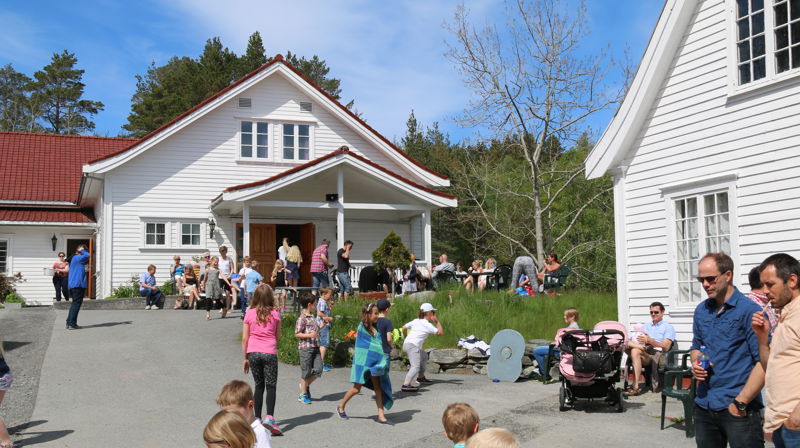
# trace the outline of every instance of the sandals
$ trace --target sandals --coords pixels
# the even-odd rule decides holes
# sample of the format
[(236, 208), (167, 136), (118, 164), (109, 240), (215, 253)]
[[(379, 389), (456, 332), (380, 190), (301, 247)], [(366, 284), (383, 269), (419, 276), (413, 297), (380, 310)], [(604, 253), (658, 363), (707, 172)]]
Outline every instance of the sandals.
[(627, 390), (623, 392), (624, 395), (629, 397), (632, 396), (636, 396), (640, 395), (641, 391), (639, 388), (636, 388), (632, 387)]

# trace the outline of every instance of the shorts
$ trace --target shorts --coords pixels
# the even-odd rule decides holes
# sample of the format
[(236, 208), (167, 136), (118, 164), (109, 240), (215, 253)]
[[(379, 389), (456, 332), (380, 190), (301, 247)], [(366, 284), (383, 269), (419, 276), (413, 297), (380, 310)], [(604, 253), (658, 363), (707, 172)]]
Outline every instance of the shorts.
[(319, 343), (321, 347), (329, 347), (330, 343), (330, 326), (326, 326), (325, 328), (319, 330)]
[(337, 278), (339, 282), (340, 292), (347, 293), (353, 293), (353, 289), (351, 283), (349, 272), (337, 272)]
[(301, 379), (306, 379), (314, 376), (319, 377), (322, 372), (322, 361), (319, 347), (315, 347), (311, 348), (304, 348), (299, 350), (299, 354), (301, 373)]
[(219, 282), (220, 288), (224, 291), (230, 292), (232, 290), (231, 289), (230, 285), (221, 278), (220, 277)]
[(0, 377), (0, 391), (6, 391), (10, 389), (12, 384), (14, 380), (14, 376), (9, 372)]
[(187, 285), (183, 290), (183, 295), (188, 296), (192, 294), (192, 292), (196, 290), (196, 285)]

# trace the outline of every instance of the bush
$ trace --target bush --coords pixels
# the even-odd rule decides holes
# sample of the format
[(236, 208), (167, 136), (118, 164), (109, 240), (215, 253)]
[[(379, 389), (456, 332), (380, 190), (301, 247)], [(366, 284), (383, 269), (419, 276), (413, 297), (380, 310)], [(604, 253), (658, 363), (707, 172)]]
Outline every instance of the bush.
[[(18, 297), (16, 295), (15, 284), (18, 282), (23, 282), (24, 280), (20, 272), (12, 276), (7, 276), (4, 272), (0, 271), (0, 297), (1, 301), (5, 301), (9, 296), (14, 297)], [(24, 301), (20, 299), (20, 302)]]
[(139, 296), (138, 283), (138, 277), (132, 276), (129, 282), (126, 284), (121, 285), (113, 289), (111, 295), (107, 298), (126, 298), (135, 297)]
[(169, 280), (159, 287), (159, 290), (165, 295), (172, 295), (174, 294), (175, 286), (175, 281), (173, 280)]
[(12, 292), (10, 293), (9, 293), (5, 296), (4, 303), (24, 303), (24, 299), (13, 292)]

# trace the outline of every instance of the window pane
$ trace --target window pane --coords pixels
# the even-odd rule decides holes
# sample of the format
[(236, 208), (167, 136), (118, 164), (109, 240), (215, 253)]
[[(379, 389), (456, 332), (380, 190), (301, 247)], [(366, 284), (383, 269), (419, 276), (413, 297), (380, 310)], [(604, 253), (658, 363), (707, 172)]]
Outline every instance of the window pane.
[(165, 224), (161, 223), (160, 224), (156, 224), (156, 232), (162, 234), (165, 232)]
[(679, 262), (678, 265), (678, 280), (681, 281), (687, 281), (689, 277), (688, 268), (689, 264), (685, 262)]
[(690, 291), (691, 291), (689, 283), (686, 283), (683, 282), (679, 283), (679, 300), (682, 302), (686, 302), (690, 301)]
[(751, 27), (752, 35), (754, 36), (764, 32), (764, 13), (762, 12), (751, 16)]
[(305, 137), (301, 136), (302, 137), (298, 137), (298, 144), (299, 148), (303, 148), (308, 149), (309, 147), (309, 141), (310, 141), (309, 137)]
[(165, 236), (162, 234), (157, 234), (156, 237), (156, 244), (159, 245), (164, 245), (165, 243)]
[(194, 245), (200, 245), (200, 235), (198, 234), (191, 236), (191, 244)]
[(268, 149), (265, 147), (260, 146), (258, 147), (257, 148), (257, 152), (256, 157), (259, 158), (266, 158), (269, 156), (267, 155)]
[(695, 219), (690, 219), (687, 221), (688, 225), (688, 229), (689, 231), (687, 236), (690, 238), (697, 238), (698, 234), (697, 221), (696, 217)]
[(753, 39), (752, 48), (752, 58), (756, 58), (765, 54), (765, 36), (761, 35)]
[(687, 217), (696, 217), (697, 215), (697, 199), (695, 198), (691, 198), (687, 200)]
[(788, 9), (787, 11), (788, 3), (782, 3), (774, 7), (775, 17), (775, 25), (778, 26), (788, 23)]
[(699, 244), (698, 240), (692, 240), (689, 242), (690, 252), (690, 258), (695, 259), (695, 258), (699, 258)]
[(788, 26), (784, 26), (775, 30), (775, 34), (776, 44), (776, 49), (781, 49), (785, 48), (789, 46), (789, 30)]
[(755, 12), (763, 9), (764, 7), (764, 1), (762, 0), (751, 0), (751, 7), (750, 12)]
[(252, 134), (244, 134), (244, 132), (241, 136), (241, 143), (244, 145), (251, 145), (252, 143)]
[(793, 47), (791, 50), (792, 68), (796, 68), (800, 67), (800, 45)]
[(241, 124), (241, 132), (245, 132), (249, 133), (252, 132), (252, 122), (248, 121), (242, 121)]
[(155, 244), (155, 235), (153, 234), (147, 234), (146, 237), (146, 244), (149, 245)]
[[(791, 43), (794, 44), (800, 43), (800, 22), (796, 22), (791, 25)], [(800, 0), (797, 1), (800, 2)], [(800, 10), (800, 8), (797, 9)]]
[(267, 128), (268, 124), (264, 122), (257, 122), (257, 132), (263, 134), (269, 133), (268, 132)]
[(285, 135), (283, 138), (283, 146), (286, 148), (293, 148), (294, 146), (294, 137), (290, 135)]
[(729, 211), (728, 204), (728, 193), (718, 193), (717, 198), (718, 212), (722, 213), (726, 213)]
[(724, 236), (726, 237), (721, 237), (720, 251), (729, 255), (731, 254), (730, 239), (728, 236)]
[(252, 146), (247, 145), (243, 145), (241, 148), (241, 156), (244, 157), (252, 157)]
[(800, 18), (800, 0), (790, 0), (790, 14), (791, 20), (794, 20)]
[(712, 195), (708, 195), (704, 196), (705, 210), (705, 215), (707, 216), (715, 213), (715, 205), (714, 203), (715, 195), (711, 194)]
[(189, 224), (182, 224), (182, 234), (187, 234), (191, 233), (191, 225)]
[(719, 252), (719, 248), (717, 243), (718, 239), (716, 238), (707, 238), (707, 250), (710, 252)]
[(155, 224), (151, 223), (147, 223), (146, 226), (146, 233), (155, 233)]
[(710, 216), (705, 219), (705, 227), (706, 235), (711, 236), (717, 235), (716, 218), (715, 216)]
[(746, 16), (748, 13), (748, 0), (737, 0), (737, 17), (741, 18), (742, 17)]
[(187, 234), (183, 234), (181, 244), (184, 245), (190, 245), (191, 243), (191, 235)]
[(286, 159), (293, 159), (294, 157), (293, 149), (291, 148), (284, 148), (283, 153), (283, 158)]
[(739, 40), (743, 40), (750, 37), (749, 19), (745, 17), (737, 22), (738, 26), (738, 34)]
[(750, 63), (746, 64), (739, 65), (739, 84), (741, 85), (749, 83), (751, 81), (750, 70)]
[(309, 150), (306, 148), (300, 148), (298, 151), (299, 154), (298, 157), (301, 160), (308, 160), (309, 158)]
[(682, 241), (678, 241), (680, 242), (677, 242), (677, 250), (678, 248), (677, 259), (680, 260), (686, 260), (687, 254), (687, 245), (688, 243)]
[(262, 146), (267, 146), (268, 138), (268, 136), (266, 135), (258, 134), (257, 137), (257, 145)]
[(676, 218), (679, 219), (684, 219), (685, 217), (685, 202), (684, 200), (680, 200), (675, 202), (676, 208)]
[(730, 229), (729, 214), (726, 213), (719, 215), (718, 222), (719, 234), (723, 235), (730, 234)]
[(283, 127), (283, 134), (286, 135), (293, 135), (294, 133), (294, 125), (290, 124), (284, 124)]
[(775, 57), (776, 61), (776, 69), (778, 73), (784, 72), (789, 69), (790, 65), (789, 57), (789, 49), (777, 52)]
[(757, 80), (766, 77), (766, 67), (765, 58), (761, 58), (753, 61), (753, 80)]
[(298, 134), (301, 136), (309, 136), (309, 125), (298, 125)]
[(738, 44), (739, 54), (739, 62), (747, 62), (750, 58), (750, 41), (745, 41)]

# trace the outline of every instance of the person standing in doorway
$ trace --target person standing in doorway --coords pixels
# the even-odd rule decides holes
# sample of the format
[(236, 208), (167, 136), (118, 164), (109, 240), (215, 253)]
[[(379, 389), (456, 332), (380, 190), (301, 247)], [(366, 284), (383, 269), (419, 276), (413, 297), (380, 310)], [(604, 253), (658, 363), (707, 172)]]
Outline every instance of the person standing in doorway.
[(342, 248), (337, 251), (337, 278), (339, 282), (341, 298), (346, 304), (348, 295), (353, 293), (350, 276), (350, 254), (354, 243), (350, 240), (346, 240)]
[(286, 262), (286, 258), (288, 251), (289, 245), (289, 241), (288, 237), (283, 237), (281, 246), (278, 249), (278, 259), (280, 259), (284, 264), (284, 266)]
[(81, 244), (77, 248), (75, 253), (71, 258), (68, 275), (68, 286), (72, 303), (66, 319), (66, 329), (73, 330), (82, 328), (77, 323), (78, 314), (82, 305), (83, 299), (87, 286), (87, 276), (86, 267), (90, 259), (90, 255), (85, 245)]
[[(759, 341), (752, 327), (753, 314), (762, 310), (732, 285), (734, 264), (730, 256), (723, 253), (709, 253), (698, 262), (698, 279), (709, 298), (699, 304), (694, 312), (691, 354), (693, 375), (698, 382), (694, 410), (696, 429), (696, 443), (698, 448), (725, 448), (729, 442), (731, 448), (748, 447), (764, 447), (764, 442), (760, 412), (762, 405), (760, 391), (764, 384), (764, 371), (759, 359)], [(702, 352), (710, 361), (705, 369), (698, 359)]]
[(328, 239), (323, 239), (321, 244), (313, 250), (310, 270), (313, 277), (313, 287), (315, 288), (330, 287), (327, 270), (334, 265), (329, 263), (328, 252), (330, 242)]
[(233, 302), (235, 302), (236, 298), (235, 291), (232, 295), (231, 280), (231, 274), (236, 271), (236, 262), (231, 258), (227, 256), (227, 247), (223, 245), (219, 249), (220, 256), (218, 264), (219, 268), (219, 286), (224, 291), (225, 299), (224, 305), (226, 311), (232, 309)]
[(53, 282), (56, 294), (55, 299), (57, 302), (61, 302), (62, 295), (65, 301), (69, 301), (68, 275), (69, 271), (69, 264), (66, 260), (66, 256), (64, 252), (59, 252), (57, 261), (52, 266), (54, 273), (53, 278)]
[(299, 246), (293, 245), (287, 249), (287, 260), (286, 269), (290, 272), (287, 272), (285, 278), (288, 286), (297, 287), (300, 276), (300, 266), (302, 263), (302, 255)]

